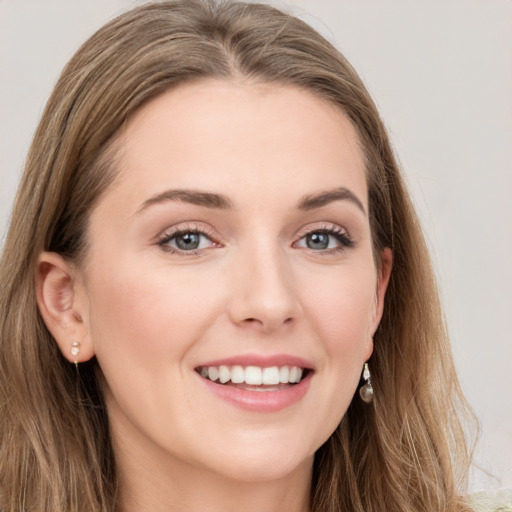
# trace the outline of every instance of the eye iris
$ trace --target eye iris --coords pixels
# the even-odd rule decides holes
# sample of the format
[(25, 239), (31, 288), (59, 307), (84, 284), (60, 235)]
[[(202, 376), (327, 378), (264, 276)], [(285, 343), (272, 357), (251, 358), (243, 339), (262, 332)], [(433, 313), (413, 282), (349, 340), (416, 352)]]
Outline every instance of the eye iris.
[(184, 250), (193, 250), (199, 248), (200, 238), (200, 234), (191, 232), (189, 233), (185, 233), (180, 235), (176, 237), (176, 245), (179, 249)]
[(317, 232), (318, 233), (312, 233), (306, 236), (306, 241), (308, 248), (312, 249), (321, 250), (328, 248), (329, 242), (329, 235), (325, 233), (321, 233)]

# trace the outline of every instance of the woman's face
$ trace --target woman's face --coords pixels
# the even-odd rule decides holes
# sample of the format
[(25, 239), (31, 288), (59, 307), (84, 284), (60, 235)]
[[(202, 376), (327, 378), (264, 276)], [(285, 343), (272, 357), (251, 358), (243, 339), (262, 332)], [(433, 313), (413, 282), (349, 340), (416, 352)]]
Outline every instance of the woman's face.
[(175, 468), (193, 467), (246, 481), (279, 478), (297, 471), (310, 471), (314, 452), (324, 443), (342, 419), (357, 388), (362, 367), (372, 352), (372, 337), (380, 318), (387, 271), (379, 277), (374, 261), (368, 215), (367, 189), (362, 152), (353, 126), (339, 110), (308, 93), (295, 88), (253, 83), (235, 83), (213, 80), (182, 86), (153, 99), (130, 120), (119, 141), (119, 175), (93, 211), (88, 232), (90, 248), (77, 282), (77, 298), (83, 304), (84, 345), (91, 344), (105, 376), (107, 404), (116, 447), (143, 460), (146, 456)]

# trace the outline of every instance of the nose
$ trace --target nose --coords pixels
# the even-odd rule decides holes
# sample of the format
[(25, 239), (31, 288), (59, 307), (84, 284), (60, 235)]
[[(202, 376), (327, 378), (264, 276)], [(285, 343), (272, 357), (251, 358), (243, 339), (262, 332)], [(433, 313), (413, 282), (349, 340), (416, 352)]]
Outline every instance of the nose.
[(301, 311), (300, 301), (295, 289), (295, 282), (292, 269), (285, 253), (278, 248), (270, 248), (266, 249), (261, 247), (255, 250), (247, 251), (240, 255), (236, 267), (231, 278), (232, 294), (229, 309), (229, 313), (232, 321), (239, 326), (248, 327), (265, 332), (270, 332), (278, 329), (283, 326), (295, 323), (299, 316)]

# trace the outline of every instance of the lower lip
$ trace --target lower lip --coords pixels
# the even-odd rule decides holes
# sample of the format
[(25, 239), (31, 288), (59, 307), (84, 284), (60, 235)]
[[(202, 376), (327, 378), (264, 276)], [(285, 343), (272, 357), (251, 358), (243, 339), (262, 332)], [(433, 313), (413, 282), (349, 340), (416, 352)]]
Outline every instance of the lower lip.
[(198, 376), (207, 388), (211, 392), (223, 400), (241, 409), (253, 412), (266, 413), (277, 412), (286, 408), (300, 401), (305, 395), (309, 387), (313, 372), (308, 372), (308, 374), (298, 383), (281, 390), (269, 391), (252, 391), (224, 385), (216, 383), (202, 377), (198, 373)]

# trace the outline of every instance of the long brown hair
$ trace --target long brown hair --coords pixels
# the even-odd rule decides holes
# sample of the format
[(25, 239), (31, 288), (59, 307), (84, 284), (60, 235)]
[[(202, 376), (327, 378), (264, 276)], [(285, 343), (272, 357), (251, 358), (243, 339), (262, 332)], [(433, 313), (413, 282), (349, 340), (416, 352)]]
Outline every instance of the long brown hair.
[(376, 400), (370, 407), (354, 399), (341, 424), (315, 456), (311, 502), (313, 512), (468, 511), (460, 495), (464, 488), (469, 455), (460, 418), (471, 418), (456, 378), (433, 273), (421, 229), (399, 171), (384, 125), (363, 83), (345, 58), (306, 23), (266, 5), (190, 0), (151, 3), (128, 12), (105, 25), (82, 46), (66, 66), (48, 102), (33, 141), (18, 192), (0, 266), (0, 497), (0, 509), (5, 512), (24, 510), (75, 512), (113, 512), (116, 508), (116, 470), (100, 383), (101, 371), (94, 359), (81, 367), (79, 374), (61, 355), (38, 311), (34, 290), (35, 264), (40, 251), (56, 251), (78, 266), (87, 249), (87, 222), (91, 210), (116, 175), (115, 136), (130, 116), (148, 100), (177, 85), (211, 76), (227, 80), (238, 77), (303, 88), (340, 107), (356, 127), (366, 159), (370, 217), (375, 255), (385, 247), (393, 248), (393, 265), (384, 314), (376, 335), (371, 367)]

